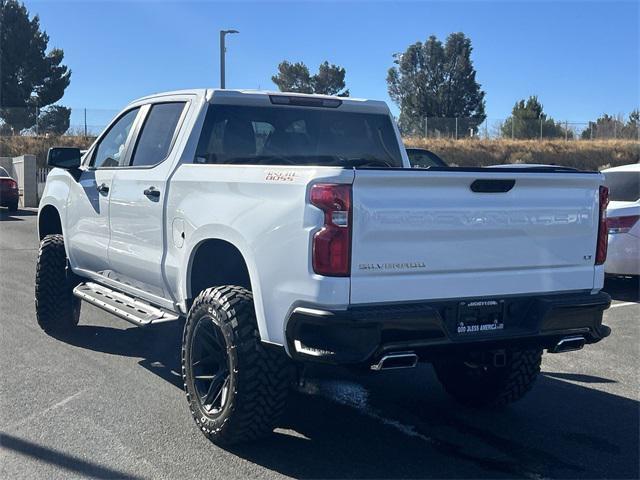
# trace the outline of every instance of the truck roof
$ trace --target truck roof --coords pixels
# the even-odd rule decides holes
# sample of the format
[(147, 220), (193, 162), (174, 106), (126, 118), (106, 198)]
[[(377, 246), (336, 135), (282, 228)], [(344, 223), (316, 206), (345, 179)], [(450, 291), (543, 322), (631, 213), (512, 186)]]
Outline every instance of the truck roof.
[(205, 98), (210, 103), (232, 104), (253, 105), (271, 105), (271, 96), (288, 97), (300, 97), (304, 98), (337, 101), (341, 101), (341, 110), (358, 111), (388, 114), (389, 110), (387, 105), (384, 101), (363, 99), (359, 98), (331, 96), (327, 95), (272, 91), (241, 89), (234, 90), (228, 89), (221, 89), (202, 88), (198, 89), (192, 89), (172, 91), (158, 93), (143, 97), (136, 100), (130, 103), (135, 103), (143, 101), (150, 100), (160, 97), (189, 94)]

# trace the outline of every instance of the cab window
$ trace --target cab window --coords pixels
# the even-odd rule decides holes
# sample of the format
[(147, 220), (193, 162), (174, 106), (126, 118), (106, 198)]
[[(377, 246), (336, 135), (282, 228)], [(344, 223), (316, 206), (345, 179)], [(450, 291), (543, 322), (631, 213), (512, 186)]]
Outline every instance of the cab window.
[(136, 166), (152, 166), (161, 162), (168, 156), (178, 124), (185, 106), (185, 102), (174, 102), (170, 103), (162, 103), (153, 105), (147, 116), (138, 139), (131, 161), (131, 165)]
[(126, 146), (136, 117), (139, 112), (140, 108), (134, 108), (126, 113), (112, 126), (104, 137), (100, 141), (97, 146), (90, 165), (95, 168), (104, 168), (121, 166), (126, 152)]

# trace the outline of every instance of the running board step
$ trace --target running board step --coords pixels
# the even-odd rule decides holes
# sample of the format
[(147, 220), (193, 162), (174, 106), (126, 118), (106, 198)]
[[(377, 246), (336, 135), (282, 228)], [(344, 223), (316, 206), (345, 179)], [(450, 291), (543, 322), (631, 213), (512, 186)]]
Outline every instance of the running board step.
[(179, 316), (166, 310), (151, 305), (145, 302), (125, 294), (96, 283), (90, 282), (80, 284), (74, 288), (73, 293), (74, 295), (91, 304), (98, 307), (134, 324), (141, 326), (176, 320), (180, 317)]

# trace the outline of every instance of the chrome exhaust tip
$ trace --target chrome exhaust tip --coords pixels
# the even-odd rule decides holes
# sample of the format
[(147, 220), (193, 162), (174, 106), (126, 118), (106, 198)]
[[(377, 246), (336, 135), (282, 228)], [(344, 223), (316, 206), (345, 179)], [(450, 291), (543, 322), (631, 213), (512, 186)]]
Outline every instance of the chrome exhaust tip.
[(582, 336), (574, 336), (572, 337), (566, 337), (560, 340), (550, 351), (552, 353), (561, 353), (580, 350), (584, 347), (585, 343), (585, 338)]
[(371, 365), (370, 369), (376, 371), (407, 368), (412, 368), (416, 366), (418, 361), (418, 356), (413, 352), (397, 352), (395, 353), (388, 354), (380, 358), (378, 362)]

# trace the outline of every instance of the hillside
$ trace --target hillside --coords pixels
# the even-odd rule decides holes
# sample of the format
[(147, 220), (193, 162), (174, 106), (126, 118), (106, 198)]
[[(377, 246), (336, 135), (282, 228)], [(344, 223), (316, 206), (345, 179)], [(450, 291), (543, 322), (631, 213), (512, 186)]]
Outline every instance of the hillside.
[(550, 141), (524, 140), (482, 140), (468, 139), (458, 140), (440, 139), (406, 138), (404, 143), (408, 146), (430, 149), (452, 165), (465, 166), (481, 166), (510, 163), (536, 163), (561, 165), (590, 170), (596, 170), (608, 167), (640, 162), (640, 142), (624, 140), (567, 141), (561, 140)]
[[(406, 138), (404, 143), (408, 146), (426, 148), (435, 152), (452, 165), (465, 166), (482, 166), (509, 163), (539, 163), (563, 165), (584, 169), (601, 169), (606, 167), (640, 162), (640, 142), (623, 140), (565, 141), (509, 140), (505, 139), (493, 140), (463, 139), (459, 140), (441, 139)], [(37, 155), (39, 166), (45, 166), (46, 151), (53, 146), (75, 146), (85, 149), (94, 141), (92, 137), (73, 136), (45, 137), (13, 136), (15, 137), (0, 137), (0, 156), (16, 156), (28, 153)]]
[(93, 141), (94, 137), (72, 136), (48, 137), (22, 136), (16, 136), (4, 137), (0, 136), (0, 157), (13, 157), (25, 154), (33, 154), (37, 157), (38, 167), (42, 167), (46, 166), (46, 156), (49, 148), (55, 146), (71, 146), (86, 149)]

